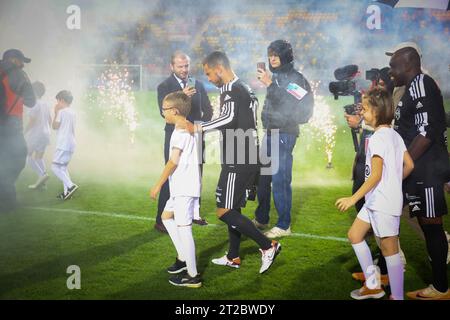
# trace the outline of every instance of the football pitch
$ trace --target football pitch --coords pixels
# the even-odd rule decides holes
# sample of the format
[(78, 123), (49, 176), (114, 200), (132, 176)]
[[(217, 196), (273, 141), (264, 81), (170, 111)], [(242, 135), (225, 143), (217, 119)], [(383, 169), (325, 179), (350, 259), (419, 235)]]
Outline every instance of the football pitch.
[[(343, 214), (334, 207), (335, 199), (351, 194), (351, 171), (354, 154), (350, 133), (344, 122), (342, 106), (351, 102), (345, 98), (335, 102), (330, 97), (325, 99), (337, 127), (331, 169), (326, 168), (328, 161), (325, 152), (325, 143), (305, 125), (295, 148), (293, 178), (292, 236), (281, 239), (282, 251), (269, 271), (262, 275), (258, 273), (261, 261), (257, 245), (249, 239), (243, 239), (241, 246), (242, 268), (235, 269), (214, 265), (209, 261), (224, 254), (228, 247), (227, 228), (215, 215), (215, 190), (220, 167), (216, 164), (207, 163), (204, 168), (201, 215), (209, 222), (208, 226), (193, 226), (199, 272), (203, 275), (203, 287), (199, 289), (180, 288), (169, 285), (166, 268), (174, 262), (176, 254), (169, 237), (153, 229), (157, 203), (149, 199), (149, 190), (159, 176), (163, 166), (164, 123), (158, 112), (155, 93), (136, 93), (136, 103), (139, 123), (131, 143), (130, 133), (123, 120), (107, 115), (96, 106), (96, 98), (74, 102), (79, 118), (77, 133), (78, 146), (69, 169), (73, 180), (81, 187), (71, 200), (63, 202), (55, 197), (61, 190), (60, 182), (52, 174), (46, 190), (30, 191), (27, 187), (36, 178), (29, 168), (25, 168), (17, 184), (18, 197), (22, 208), (15, 213), (0, 215), (0, 299), (169, 299), (192, 300), (225, 299), (229, 300), (264, 299), (350, 299), (350, 292), (361, 285), (351, 278), (351, 272), (359, 271), (359, 265), (351, 247), (346, 238), (346, 233), (356, 214), (354, 208)], [(405, 291), (426, 287), (431, 282), (431, 271), (424, 242), (409, 225), (406, 218), (401, 221), (401, 246), (406, 256)], [(81, 273), (81, 288), (73, 290), (67, 288), (68, 266), (79, 266)], [(256, 204), (249, 201), (243, 213), (252, 219)], [(47, 150), (46, 159), (49, 168), (53, 147)], [(276, 222), (277, 215), (272, 203), (271, 224)], [(446, 230), (450, 229), (449, 220), (445, 217)], [(375, 248), (375, 242), (370, 240), (371, 247)]]

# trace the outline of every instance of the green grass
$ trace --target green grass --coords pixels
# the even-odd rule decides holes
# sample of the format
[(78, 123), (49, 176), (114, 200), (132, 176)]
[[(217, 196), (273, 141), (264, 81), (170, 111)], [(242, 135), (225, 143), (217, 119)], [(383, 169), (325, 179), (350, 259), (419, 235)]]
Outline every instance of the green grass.
[[(70, 167), (71, 176), (81, 187), (72, 200), (61, 202), (54, 197), (62, 189), (56, 178), (52, 176), (47, 191), (29, 192), (26, 186), (35, 180), (28, 168), (23, 171), (17, 185), (19, 199), (23, 206), (17, 213), (0, 216), (0, 299), (287, 299), (349, 299), (349, 292), (359, 286), (351, 278), (350, 272), (358, 270), (358, 264), (351, 247), (347, 242), (313, 236), (344, 238), (356, 212), (340, 213), (334, 207), (334, 200), (351, 192), (350, 172), (354, 154), (350, 135), (344, 124), (342, 107), (346, 102), (328, 100), (338, 126), (332, 169), (325, 169), (327, 161), (322, 144), (312, 139), (307, 130), (299, 137), (294, 156), (292, 228), (297, 235), (282, 239), (283, 249), (272, 268), (265, 275), (259, 275), (260, 257), (256, 244), (250, 240), (244, 240), (241, 246), (242, 268), (237, 270), (211, 265), (210, 259), (223, 255), (227, 248), (227, 229), (215, 216), (214, 193), (219, 171), (217, 165), (205, 165), (202, 199), (202, 214), (213, 226), (204, 227), (194, 226), (199, 271), (203, 274), (204, 286), (200, 289), (175, 288), (168, 283), (168, 275), (164, 269), (174, 261), (175, 252), (168, 236), (158, 233), (152, 229), (156, 210), (156, 203), (149, 200), (148, 191), (162, 169), (163, 122), (158, 113), (154, 93), (141, 93), (137, 95), (140, 124), (137, 130), (135, 144), (130, 143), (127, 131), (120, 121), (107, 119), (102, 123), (94, 102), (86, 102), (78, 107), (81, 120), (77, 132), (79, 145)], [(411, 290), (428, 285), (432, 276), (423, 242), (406, 222), (402, 221), (402, 247), (408, 260), (405, 276), (405, 290)], [(81, 290), (68, 290), (66, 268), (71, 265), (78, 265), (81, 269)], [(255, 203), (249, 202), (243, 212), (252, 219)], [(274, 208), (271, 212), (271, 224), (277, 220)], [(128, 215), (118, 217), (98, 213)], [(46, 158), (51, 159), (51, 149)]]

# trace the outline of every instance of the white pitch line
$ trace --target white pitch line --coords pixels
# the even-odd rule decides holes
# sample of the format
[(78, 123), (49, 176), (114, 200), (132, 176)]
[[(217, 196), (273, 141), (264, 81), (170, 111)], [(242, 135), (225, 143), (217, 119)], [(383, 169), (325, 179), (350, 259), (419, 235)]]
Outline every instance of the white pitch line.
[[(90, 211), (70, 209), (49, 208), (41, 207), (25, 207), (25, 209), (35, 210), (40, 211), (49, 211), (64, 212), (80, 214), (87, 215), (92, 215), (109, 217), (126, 219), (130, 220), (134, 220), (155, 221), (155, 218), (138, 216), (119, 213), (110, 212)], [(298, 233), (292, 233), (291, 236), (297, 237), (301, 237), (315, 239), (328, 240), (342, 242), (348, 242), (347, 238), (343, 238), (331, 236), (321, 236), (312, 234)], [(222, 227), (222, 225), (208, 223), (207, 227)]]

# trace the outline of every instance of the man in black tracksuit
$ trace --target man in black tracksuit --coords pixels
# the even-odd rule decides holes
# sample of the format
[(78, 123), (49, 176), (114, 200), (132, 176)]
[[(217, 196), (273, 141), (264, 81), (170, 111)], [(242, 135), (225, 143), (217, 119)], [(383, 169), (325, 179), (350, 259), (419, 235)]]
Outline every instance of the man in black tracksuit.
[[(294, 57), (290, 43), (284, 40), (276, 40), (269, 45), (268, 52), (270, 69), (273, 73), (272, 79), (264, 69), (258, 69), (258, 79), (268, 88), (262, 115), (263, 128), (267, 130), (263, 142), (262, 149), (271, 159), (271, 175), (261, 174), (258, 187), (258, 200), (259, 204), (255, 212), (255, 224), (262, 229), (269, 223), (269, 217), (272, 183), (274, 201), (278, 214), (278, 221), (275, 227), (265, 234), (270, 238), (274, 238), (288, 235), (292, 232), (290, 228), (291, 220), (292, 194), (291, 186), (293, 159), (293, 151), (299, 132), (299, 123), (307, 122), (312, 112), (313, 96), (309, 83), (300, 72), (294, 69)], [(279, 145), (279, 151), (277, 155), (275, 150), (271, 150), (272, 145)], [(280, 134), (275, 134), (278, 129)]]
[(242, 234), (254, 240), (258, 245), (262, 254), (262, 264), (259, 272), (263, 273), (267, 271), (281, 249), (280, 243), (276, 241), (271, 241), (258, 230), (251, 220), (241, 213), (241, 208), (245, 206), (249, 190), (259, 172), (257, 125), (257, 112), (258, 100), (248, 85), (238, 78), (231, 69), (229, 60), (225, 53), (217, 51), (207, 56), (203, 62), (204, 72), (210, 82), (220, 88), (220, 114), (218, 118), (207, 122), (200, 123), (195, 125), (196, 131), (203, 132), (214, 130), (219, 130), (221, 134), (221, 171), (216, 191), (217, 216), (222, 221), (227, 224), (229, 237), (229, 250), (227, 254), (211, 261), (215, 264), (236, 268), (240, 267), (239, 251)]

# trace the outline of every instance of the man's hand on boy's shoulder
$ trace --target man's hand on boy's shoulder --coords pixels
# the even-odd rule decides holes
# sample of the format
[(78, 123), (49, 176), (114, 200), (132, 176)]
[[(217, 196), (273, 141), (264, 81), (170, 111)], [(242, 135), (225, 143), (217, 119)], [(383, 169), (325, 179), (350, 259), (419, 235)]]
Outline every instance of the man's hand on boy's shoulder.
[(194, 134), (195, 132), (195, 125), (186, 119), (179, 119), (181, 120), (177, 120), (177, 121), (175, 124), (176, 129), (189, 131), (188, 132), (191, 134)]

